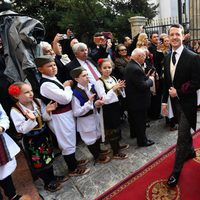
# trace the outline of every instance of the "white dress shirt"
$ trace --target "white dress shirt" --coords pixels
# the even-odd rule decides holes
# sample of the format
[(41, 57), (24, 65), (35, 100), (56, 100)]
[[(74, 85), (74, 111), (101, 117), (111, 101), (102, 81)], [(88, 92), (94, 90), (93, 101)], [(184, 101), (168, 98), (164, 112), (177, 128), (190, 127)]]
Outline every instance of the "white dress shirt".
[[(85, 61), (81, 60), (77, 58), (77, 59), (83, 68), (87, 70), (88, 74), (88, 76), (90, 83), (95, 84), (96, 80), (89, 69)], [(93, 69), (99, 78), (100, 76), (101, 78), (101, 75), (97, 68), (88, 60), (87, 61)]]
[(175, 50), (172, 49), (172, 54), (170, 55), (174, 55), (173, 54), (174, 51), (177, 53), (175, 55), (176, 61), (175, 66), (172, 62), (172, 56), (171, 56), (170, 63), (170, 72), (172, 80), (174, 79), (174, 77), (176, 69), (177, 64), (179, 60), (181, 54), (184, 48), (182, 44), (176, 51)]

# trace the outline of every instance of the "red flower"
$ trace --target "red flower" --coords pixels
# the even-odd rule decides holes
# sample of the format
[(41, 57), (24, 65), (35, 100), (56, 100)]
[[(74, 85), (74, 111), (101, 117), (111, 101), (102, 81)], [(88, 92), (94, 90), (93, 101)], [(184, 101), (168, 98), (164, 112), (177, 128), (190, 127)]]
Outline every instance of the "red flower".
[(36, 155), (33, 155), (32, 158), (33, 162), (34, 161), (40, 160), (40, 157)]
[(19, 86), (13, 84), (9, 86), (11, 87), (8, 88), (8, 93), (13, 96), (18, 96), (21, 92), (21, 88), (20, 90)]
[(40, 154), (42, 154), (44, 152), (45, 148), (45, 146), (41, 146), (39, 149)]
[(105, 60), (103, 58), (99, 58), (97, 62), (99, 65)]
[(42, 164), (40, 163), (35, 163), (34, 166), (36, 168), (41, 168)]

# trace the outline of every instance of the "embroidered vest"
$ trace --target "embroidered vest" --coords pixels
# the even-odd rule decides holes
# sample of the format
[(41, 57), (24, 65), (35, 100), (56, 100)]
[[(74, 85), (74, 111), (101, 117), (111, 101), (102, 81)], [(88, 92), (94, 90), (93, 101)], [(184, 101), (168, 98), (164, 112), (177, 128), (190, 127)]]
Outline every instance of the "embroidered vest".
[[(80, 88), (76, 86), (73, 91), (73, 95), (80, 101), (80, 105), (83, 106), (89, 99), (85, 91)], [(90, 110), (90, 111), (82, 116), (79, 117), (85, 117), (89, 115), (93, 114), (93, 110)], [(96, 92), (94, 88), (94, 85), (92, 85), (91, 92), (95, 94), (96, 94)]]
[[(37, 124), (38, 122), (37, 126), (36, 126), (31, 130), (34, 131), (41, 130), (43, 127), (44, 129), (45, 123), (42, 118), (41, 113), (41, 108), (40, 104), (37, 99), (34, 99), (34, 101), (36, 104), (40, 113), (39, 115), (39, 112), (36, 118)], [(19, 112), (27, 119), (28, 119), (26, 115), (25, 115), (18, 102), (17, 103), (13, 105), (13, 109), (14, 108)]]
[[(71, 111), (71, 102), (68, 104), (64, 105), (58, 104), (58, 105), (55, 111), (52, 111), (53, 114), (57, 114), (69, 111), (70, 109)], [(56, 81), (42, 77), (40, 81), (40, 86), (45, 82), (51, 82), (57, 85), (60, 89), (64, 90), (65, 89), (63, 85), (60, 84)], [(45, 97), (41, 95), (40, 96), (41, 98), (46, 105), (51, 101), (52, 101), (52, 100)]]

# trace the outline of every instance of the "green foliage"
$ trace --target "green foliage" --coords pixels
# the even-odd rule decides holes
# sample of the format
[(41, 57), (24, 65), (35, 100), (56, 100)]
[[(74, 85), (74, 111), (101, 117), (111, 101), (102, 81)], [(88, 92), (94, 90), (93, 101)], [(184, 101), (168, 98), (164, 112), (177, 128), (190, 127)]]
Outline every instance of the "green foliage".
[(148, 19), (152, 19), (156, 15), (156, 11), (157, 5), (151, 5), (147, 3), (147, 0), (98, 0), (47, 0), (13, 0), (13, 10), (21, 14), (27, 15), (37, 19), (43, 22), (45, 26), (46, 30), (46, 39), (51, 41), (57, 32), (63, 33), (66, 31), (66, 27), (71, 23), (76, 36), (80, 36), (86, 33), (90, 38), (95, 32), (102, 31), (110, 31), (114, 33), (117, 37), (121, 37), (125, 34), (130, 36), (130, 24), (127, 19), (133, 16), (140, 15), (147, 17)]

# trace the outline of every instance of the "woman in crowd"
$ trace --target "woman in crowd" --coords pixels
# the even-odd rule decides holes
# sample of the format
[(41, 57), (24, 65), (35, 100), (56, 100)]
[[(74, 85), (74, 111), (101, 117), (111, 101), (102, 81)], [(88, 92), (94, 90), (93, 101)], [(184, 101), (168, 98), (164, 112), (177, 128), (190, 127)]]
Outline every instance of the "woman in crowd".
[(130, 56), (128, 56), (127, 51), (127, 49), (125, 45), (123, 44), (118, 44), (116, 47), (116, 58), (114, 63), (115, 65), (115, 67), (113, 71), (114, 76), (118, 79), (124, 80), (124, 71), (126, 66), (130, 59)]

